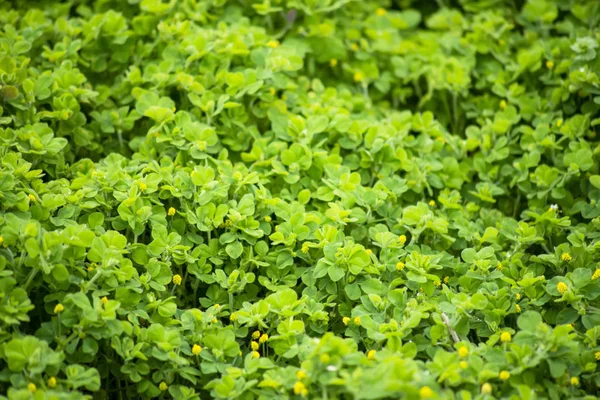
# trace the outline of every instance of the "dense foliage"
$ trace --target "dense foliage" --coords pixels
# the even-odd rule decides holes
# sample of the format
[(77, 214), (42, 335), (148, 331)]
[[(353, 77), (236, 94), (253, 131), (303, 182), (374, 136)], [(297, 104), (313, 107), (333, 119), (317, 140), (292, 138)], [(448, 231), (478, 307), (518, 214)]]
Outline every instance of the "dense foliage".
[(157, 398), (183, 400), (215, 398), (412, 399), (593, 399), (600, 389), (600, 143), (596, 131), (600, 106), (600, 2), (584, 0), (355, 1), (351, 0), (1, 0), (0, 13), (0, 399)]

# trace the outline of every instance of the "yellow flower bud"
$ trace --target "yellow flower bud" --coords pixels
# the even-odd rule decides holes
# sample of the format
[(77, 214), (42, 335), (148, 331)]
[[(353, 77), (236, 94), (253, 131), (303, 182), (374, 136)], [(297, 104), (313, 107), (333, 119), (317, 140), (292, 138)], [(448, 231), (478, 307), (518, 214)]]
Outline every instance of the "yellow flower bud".
[(52, 388), (56, 387), (57, 383), (57, 381), (55, 377), (50, 377), (47, 382), (48, 387)]
[(343, 317), (342, 322), (343, 320), (344, 325), (346, 325), (346, 327), (349, 323), (351, 319), (352, 318), (347, 317)]
[(510, 342), (512, 338), (512, 335), (508, 332), (502, 332), (500, 336), (500, 338), (501, 342), (506, 343)]
[(32, 194), (28, 194), (28, 196), (27, 196), (30, 201), (30, 202), (34, 202), (36, 201), (36, 197)]
[(551, 70), (554, 68), (554, 62), (550, 60), (549, 59), (546, 63), (546, 67)]
[(260, 353), (257, 351), (252, 351), (251, 353), (251, 357), (256, 359), (260, 358)]
[(267, 46), (273, 49), (277, 48), (280, 44), (280, 42), (276, 40), (272, 40), (267, 43)]
[(363, 73), (359, 71), (358, 71), (354, 73), (353, 78), (355, 82), (359, 82), (363, 81), (365, 77)]
[(572, 256), (568, 253), (563, 253), (561, 256), (561, 260), (565, 262), (570, 262), (572, 260)]
[(147, 189), (147, 185), (146, 184), (142, 182), (142, 183), (139, 184), (139, 186), (140, 190), (145, 191)]
[(101, 303), (105, 305), (107, 304), (109, 300), (107, 300), (109, 299), (105, 296), (101, 298)]
[(459, 356), (463, 358), (467, 357), (469, 355), (469, 351), (467, 347), (465, 346), (463, 346), (459, 348), (458, 351)]
[(176, 209), (174, 207), (170, 207), (167, 212), (168, 216), (174, 216), (176, 213)]
[(55, 306), (54, 311), (55, 312), (53, 313), (58, 314), (64, 311), (64, 306), (60, 303), (59, 303)]
[(560, 294), (564, 294), (568, 289), (568, 286), (563, 282), (559, 282), (556, 287), (558, 291)]
[(200, 345), (196, 344), (195, 343), (192, 347), (192, 353), (197, 356), (202, 350), (202, 347)]
[(507, 108), (507, 104), (505, 100), (501, 100), (499, 106), (501, 110), (505, 110)]
[(466, 361), (463, 361), (459, 362), (459, 367), (462, 369), (467, 369), (468, 367), (468, 363)]
[(504, 370), (500, 372), (499, 377), (501, 380), (505, 381), (509, 379), (510, 377), (510, 373), (507, 371)]
[(308, 391), (306, 387), (302, 382), (298, 381), (294, 384), (293, 390), (296, 395), (306, 396), (308, 393)]
[(168, 386), (166, 382), (162, 381), (159, 385), (159, 389), (162, 391), (166, 391), (168, 388)]
[(485, 395), (489, 395), (493, 393), (492, 392), (493, 388), (492, 388), (491, 384), (487, 383), (484, 383), (481, 387), (481, 393)]
[(574, 386), (578, 386), (580, 383), (580, 381), (578, 377), (571, 377), (570, 382), (571, 385)]
[(359, 325), (361, 324), (361, 320), (360, 317), (356, 316), (358, 317), (355, 317), (353, 321), (355, 325)]
[(296, 372), (296, 376), (298, 380), (302, 380), (307, 378), (308, 376), (306, 372), (303, 370), (301, 369)]
[(397, 263), (396, 264), (396, 270), (401, 271), (405, 268), (405, 264), (403, 262), (399, 262)]
[(172, 278), (172, 280), (173, 284), (178, 285), (180, 285), (182, 282), (182, 278), (179, 274), (175, 274)]
[(251, 344), (251, 348), (253, 351), (257, 351), (259, 348), (259, 343), (255, 341), (252, 341)]
[(35, 384), (30, 382), (31, 383), (28, 383), (27, 387), (28, 391), (32, 392), (32, 393), (36, 391), (37, 389), (36, 385)]
[(337, 66), (338, 62), (338, 60), (336, 59), (330, 59), (329, 64), (332, 68), (333, 67)]
[(398, 243), (399, 241), (400, 245), (404, 245), (406, 243), (407, 239), (408, 238), (404, 235), (400, 235), (398, 238)]
[(259, 331), (254, 331), (252, 335), (252, 339), (257, 339), (261, 336), (261, 332)]
[(269, 338), (268, 334), (265, 333), (261, 335), (259, 339), (259, 343), (262, 343), (260, 344), (267, 342)]
[(600, 279), (600, 268), (597, 268), (593, 274), (591, 279), (594, 280), (598, 279), (599, 277)]
[(386, 14), (386, 10), (383, 8), (378, 8), (376, 11), (377, 16), (384, 16)]
[(425, 399), (427, 399), (433, 397), (434, 393), (433, 393), (432, 389), (427, 386), (423, 386), (425, 387), (420, 388), (419, 393), (420, 398)]
[(367, 358), (370, 360), (374, 360), (376, 355), (376, 351), (374, 350), (370, 350), (367, 354)]

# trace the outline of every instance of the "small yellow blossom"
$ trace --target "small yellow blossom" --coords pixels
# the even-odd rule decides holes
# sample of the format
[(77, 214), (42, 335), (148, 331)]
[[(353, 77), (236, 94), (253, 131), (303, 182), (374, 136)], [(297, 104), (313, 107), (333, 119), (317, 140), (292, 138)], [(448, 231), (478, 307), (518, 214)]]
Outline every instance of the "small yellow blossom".
[(468, 356), (469, 352), (468, 348), (465, 346), (463, 346), (458, 349), (458, 353), (460, 357), (464, 357), (463, 358)]
[(146, 184), (142, 182), (142, 183), (139, 184), (139, 186), (140, 190), (145, 191), (147, 189), (147, 185)]
[(407, 239), (408, 238), (404, 235), (400, 235), (398, 238), (398, 243), (399, 241), (400, 245), (404, 245), (406, 243)]
[(251, 344), (251, 348), (253, 351), (257, 351), (259, 348), (259, 343), (255, 341), (252, 341)]
[(322, 353), (324, 354), (321, 354), (319, 358), (320, 358), (320, 362), (324, 364), (328, 364), (330, 361), (330, 356), (326, 353)]
[(359, 71), (358, 71), (354, 73), (353, 78), (355, 82), (359, 82), (363, 81), (365, 77), (363, 73)]
[(504, 370), (500, 372), (499, 377), (501, 380), (505, 381), (509, 379), (510, 377), (510, 373), (507, 371)]
[(405, 264), (404, 263), (400, 261), (401, 262), (396, 263), (396, 270), (401, 271), (405, 268)]
[(351, 46), (351, 50), (356, 52), (357, 50), (358, 52), (359, 48), (358, 44), (354, 43), (352, 43)]
[(521, 295), (522, 294), (518, 293), (516, 295), (516, 300), (520, 300), (521, 299)]
[(420, 398), (425, 399), (427, 399), (433, 397), (434, 393), (433, 393), (432, 389), (427, 386), (423, 386), (425, 387), (420, 388), (419, 393)]
[(52, 388), (56, 387), (57, 383), (57, 381), (55, 377), (50, 377), (47, 382), (48, 387)]
[(578, 377), (571, 377), (570, 382), (571, 385), (573, 386), (577, 386), (581, 383), (580, 382)]
[(29, 194), (28, 197), (28, 198), (31, 202), (35, 202), (36, 200), (35, 196), (33, 194)]
[(379, 16), (384, 16), (386, 14), (386, 10), (383, 8), (379, 8), (376, 10), (376, 14)]
[(304, 384), (300, 381), (297, 381), (294, 385), (293, 390), (296, 395), (306, 396), (308, 394), (308, 390)]
[(301, 248), (301, 252), (305, 254), (308, 253), (309, 249), (309, 244), (310, 243), (307, 242), (303, 243), (303, 244)]
[(269, 92), (273, 97), (276, 93), (276, 92), (275, 88), (271, 88), (270, 87)]
[(556, 287), (558, 291), (560, 294), (564, 294), (568, 289), (568, 286), (563, 282), (559, 282)]
[(437, 204), (435, 202), (434, 200), (430, 200), (429, 203), (430, 206), (433, 207)]
[(563, 253), (561, 256), (561, 260), (565, 262), (570, 262), (572, 260), (572, 256), (568, 253)]
[(449, 280), (449, 276), (445, 276), (443, 280), (445, 284), (448, 284)]
[(435, 287), (439, 287), (441, 285), (441, 281), (439, 279), (435, 279), (433, 283)]
[(597, 268), (593, 274), (591, 279), (594, 280), (598, 279), (599, 277), (600, 279), (600, 268)]
[(55, 312), (53, 313), (58, 314), (64, 311), (64, 306), (60, 303), (59, 303), (55, 306), (54, 311)]
[(372, 250), (370, 249), (366, 249), (366, 253), (369, 255), (373, 254), (372, 253)]
[(500, 338), (501, 342), (506, 343), (510, 342), (512, 339), (512, 335), (508, 332), (502, 332), (500, 336)]
[(237, 313), (232, 313), (230, 316), (230, 320), (235, 322), (236, 320), (237, 322), (238, 317)]
[(466, 361), (463, 361), (459, 362), (459, 367), (462, 369), (467, 369), (468, 367), (468, 363)]
[(370, 350), (367, 354), (367, 358), (370, 360), (374, 360), (376, 355), (376, 351), (374, 350)]
[(267, 342), (269, 338), (268, 334), (265, 333), (261, 335), (259, 339), (259, 343), (262, 343), (260, 344)]
[(331, 59), (329, 60), (329, 64), (332, 68), (333, 67), (337, 66), (338, 62), (338, 60), (336, 59)]
[(481, 393), (485, 395), (489, 395), (492, 394), (492, 388), (491, 384), (488, 383), (484, 383), (481, 387)]
[(200, 345), (196, 344), (195, 343), (192, 347), (192, 353), (197, 356), (202, 350), (202, 347)]
[(176, 213), (176, 209), (174, 207), (170, 207), (167, 212), (168, 216), (174, 216)]
[(308, 376), (306, 372), (303, 370), (301, 369), (296, 372), (296, 376), (298, 380), (302, 380), (307, 378)]
[(89, 265), (87, 269), (88, 271), (89, 272), (93, 272), (94, 270), (94, 268), (91, 264), (90, 267)]
[(519, 313), (521, 312), (521, 308), (519, 304), (516, 304), (515, 307), (516, 312)]
[(594, 355), (596, 360), (600, 361), (600, 351), (596, 351)]
[(346, 327), (349, 323), (351, 319), (352, 318), (347, 317), (343, 317), (342, 322), (343, 320), (344, 325), (346, 325)]
[(159, 389), (162, 391), (166, 391), (168, 388), (168, 386), (166, 382), (162, 381), (159, 385)]
[(498, 263), (498, 265), (496, 267), (497, 270), (502, 271), (503, 269), (504, 268), (502, 263)]
[(257, 339), (261, 336), (261, 332), (259, 331), (254, 331), (252, 334), (252, 339)]
[(507, 104), (505, 100), (501, 100), (499, 106), (501, 110), (505, 110), (507, 108)]
[(550, 60), (549, 59), (546, 63), (546, 67), (551, 70), (554, 68), (554, 62)]
[(101, 298), (101, 303), (105, 305), (107, 304), (109, 300), (107, 300), (109, 299), (105, 296)]
[(280, 42), (276, 40), (272, 40), (267, 43), (267, 46), (274, 49), (278, 47), (280, 44)]
[(175, 274), (172, 278), (172, 282), (176, 285), (180, 285), (182, 281), (182, 277), (178, 274)]
[(355, 325), (359, 325), (361, 324), (361, 320), (359, 316), (356, 317), (355, 316), (353, 321)]
[(2, 236), (0, 236), (0, 246), (3, 244), (4, 240)]
[(563, 119), (558, 119), (556, 122), (556, 125), (559, 129), (563, 124)]
[(267, 223), (272, 221), (272, 218), (271, 217), (267, 215), (267, 216), (264, 217), (264, 221), (267, 222)]
[(32, 393), (36, 391), (37, 389), (36, 385), (33, 383), (29, 383), (27, 386), (28, 391), (32, 392)]
[(251, 353), (251, 357), (256, 359), (260, 358), (260, 353), (257, 351), (252, 351)]

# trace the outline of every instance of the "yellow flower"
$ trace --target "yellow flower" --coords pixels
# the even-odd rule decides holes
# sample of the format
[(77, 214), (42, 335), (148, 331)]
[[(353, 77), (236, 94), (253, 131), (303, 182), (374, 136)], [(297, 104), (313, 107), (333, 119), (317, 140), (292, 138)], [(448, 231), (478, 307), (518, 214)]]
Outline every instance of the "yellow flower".
[(38, 389), (37, 388), (35, 384), (30, 382), (27, 386), (27, 388), (30, 392), (34, 392)]
[(261, 335), (260, 331), (255, 331), (254, 333), (253, 331), (252, 338), (252, 339), (256, 339), (255, 340), (259, 338)]
[(580, 382), (578, 377), (571, 377), (570, 382), (571, 385), (573, 386), (577, 386), (581, 383)]
[(398, 243), (399, 241), (400, 245), (404, 245), (406, 243), (407, 239), (408, 238), (404, 235), (400, 235), (398, 238)]
[(167, 212), (168, 216), (174, 216), (176, 213), (176, 209), (174, 207), (170, 207)]
[(507, 371), (504, 370), (500, 372), (499, 377), (501, 380), (505, 381), (509, 379), (510, 377), (510, 373)]
[(521, 295), (522, 294), (518, 293), (516, 295), (516, 300), (520, 300), (521, 299)]
[(306, 372), (303, 370), (301, 369), (296, 372), (296, 376), (298, 380), (302, 380), (307, 378), (308, 376)]
[(468, 356), (469, 352), (468, 348), (465, 346), (463, 346), (458, 349), (458, 353), (460, 357), (464, 357), (463, 358)]
[(443, 280), (446, 285), (449, 281), (449, 276), (445, 276)]
[(512, 338), (512, 335), (508, 332), (502, 332), (500, 336), (500, 338), (501, 342), (506, 343), (510, 342)]
[(591, 279), (594, 280), (598, 279), (599, 277), (600, 279), (600, 268), (597, 268), (593, 274)]
[(360, 317), (357, 316), (356, 318), (355, 316), (353, 321), (355, 325), (360, 325), (361, 321)]
[(28, 198), (31, 202), (35, 202), (36, 200), (35, 196), (33, 194), (29, 194), (28, 197)]
[(257, 351), (252, 351), (251, 353), (251, 357), (256, 359), (260, 358), (260, 353)]
[(330, 59), (329, 64), (332, 68), (333, 67), (337, 66), (338, 62), (338, 60), (336, 59)]
[(194, 344), (192, 347), (192, 353), (197, 356), (202, 350), (202, 347), (197, 344)]
[(180, 285), (182, 281), (182, 277), (178, 274), (175, 274), (172, 278), (172, 282), (176, 285)]
[(434, 207), (436, 203), (435, 202), (434, 200), (430, 200), (429, 203), (430, 206), (433, 207)]
[(308, 391), (306, 387), (301, 381), (297, 381), (294, 385), (293, 390), (296, 395), (306, 396), (308, 393)]
[(2, 236), (0, 236), (0, 246), (3, 244), (4, 240)]
[(264, 217), (264, 221), (267, 222), (267, 223), (272, 221), (272, 218), (271, 217), (267, 215), (267, 216)]
[(563, 282), (559, 282), (556, 287), (560, 294), (564, 294), (568, 289), (568, 286)]
[(396, 270), (401, 271), (405, 268), (405, 264), (402, 262), (398, 262), (396, 265)]
[(372, 250), (370, 249), (366, 249), (366, 253), (369, 255), (373, 254), (372, 253)]
[(519, 313), (521, 312), (521, 308), (519, 304), (516, 304), (515, 307), (516, 312)]
[(546, 67), (551, 70), (554, 68), (554, 62), (550, 60), (549, 59), (546, 63)]
[(147, 185), (146, 184), (142, 182), (142, 183), (139, 184), (139, 186), (140, 190), (145, 191), (147, 189)]
[(376, 355), (376, 351), (374, 350), (370, 350), (367, 354), (367, 358), (370, 360), (374, 360)]
[(280, 42), (276, 40), (272, 40), (267, 43), (267, 46), (274, 49), (278, 47), (280, 44)]
[(354, 43), (352, 43), (351, 46), (351, 50), (354, 51), (358, 51), (359, 49), (359, 48), (358, 44)]
[(500, 271), (504, 269), (502, 268), (504, 268), (502, 263), (498, 263), (497, 267), (495, 268)]
[(56, 387), (57, 383), (57, 381), (55, 377), (50, 377), (47, 382), (48, 387), (52, 388)]
[(105, 296), (101, 298), (101, 303), (105, 305), (107, 304), (109, 300), (107, 300), (109, 299)]
[(326, 353), (324, 353), (320, 355), (320, 362), (324, 364), (328, 364), (330, 361), (330, 356)]
[(507, 104), (505, 100), (501, 100), (499, 105), (501, 110), (505, 110), (507, 106)]
[(359, 71), (358, 71), (354, 73), (353, 78), (355, 82), (359, 82), (363, 81), (365, 77), (363, 73)]
[(461, 361), (460, 363), (459, 361), (459, 366), (461, 369), (465, 369), (468, 368), (468, 363), (465, 361)]
[(492, 388), (491, 384), (487, 383), (484, 383), (481, 387), (481, 393), (485, 395), (490, 395), (492, 392)]
[(306, 242), (302, 244), (301, 252), (305, 254), (308, 253), (309, 249), (309, 244), (310, 243)]
[(269, 338), (268, 334), (265, 333), (261, 335), (259, 339), (259, 343), (262, 343), (260, 344), (267, 342)]
[(252, 341), (251, 344), (251, 348), (253, 351), (257, 351), (259, 348), (259, 343), (255, 341)]
[(556, 125), (559, 129), (563, 124), (563, 119), (558, 119), (556, 122)]
[(563, 253), (561, 256), (561, 260), (565, 262), (570, 262), (572, 260), (572, 256), (568, 253)]
[(167, 386), (166, 382), (162, 381), (159, 385), (159, 389), (162, 391), (166, 391), (168, 388), (168, 384)]
[(425, 399), (432, 398), (434, 393), (433, 393), (432, 389), (427, 386), (423, 386), (425, 387), (420, 388), (419, 393), (420, 398)]
[(600, 351), (596, 351), (594, 355), (595, 355), (595, 359), (599, 361), (600, 361)]
[(270, 87), (269, 92), (273, 97), (276, 93), (276, 92), (275, 88), (271, 88)]
[(384, 16), (386, 14), (386, 10), (383, 8), (379, 8), (376, 10), (376, 14), (379, 16)]
[(232, 313), (230, 316), (230, 320), (235, 322), (236, 320), (237, 322), (238, 317), (237, 313)]
[(435, 280), (433, 283), (435, 287), (439, 287), (441, 284), (440, 280)]
[(64, 306), (60, 303), (59, 303), (55, 306), (54, 311), (54, 313), (57, 314), (62, 313), (60, 312), (64, 311)]

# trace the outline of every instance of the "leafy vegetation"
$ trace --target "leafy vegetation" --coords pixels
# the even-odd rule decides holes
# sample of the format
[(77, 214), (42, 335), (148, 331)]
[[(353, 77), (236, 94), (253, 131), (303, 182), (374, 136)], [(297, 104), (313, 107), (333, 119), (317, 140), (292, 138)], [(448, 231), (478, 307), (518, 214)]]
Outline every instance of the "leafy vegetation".
[(596, 132), (600, 102), (600, 58), (598, 54), (600, 2), (581, 0), (354, 1), (350, 0), (30, 0), (0, 2), (0, 391), (7, 399), (156, 398), (186, 400), (213, 398), (412, 399), (593, 399), (600, 389), (600, 142)]

